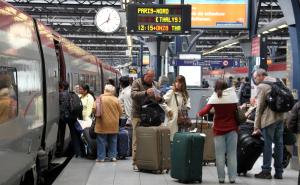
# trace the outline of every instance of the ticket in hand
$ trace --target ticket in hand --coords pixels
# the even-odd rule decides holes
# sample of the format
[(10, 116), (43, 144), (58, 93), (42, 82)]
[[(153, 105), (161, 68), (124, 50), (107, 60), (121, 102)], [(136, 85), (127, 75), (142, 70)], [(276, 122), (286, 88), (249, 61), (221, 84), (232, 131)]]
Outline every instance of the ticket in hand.
[(153, 89), (155, 96), (160, 96), (161, 91), (156, 88), (153, 88)]

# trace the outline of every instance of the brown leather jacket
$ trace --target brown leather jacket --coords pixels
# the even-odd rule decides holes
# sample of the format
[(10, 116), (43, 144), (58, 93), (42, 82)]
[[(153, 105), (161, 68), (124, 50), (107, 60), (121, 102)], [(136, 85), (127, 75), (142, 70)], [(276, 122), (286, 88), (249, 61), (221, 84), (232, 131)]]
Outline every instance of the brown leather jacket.
[(290, 112), (289, 117), (288, 115), (287, 125), (290, 130), (294, 133), (296, 133), (300, 134), (300, 101), (295, 104)]
[(132, 116), (135, 118), (140, 118), (140, 115), (141, 107), (145, 101), (146, 100), (150, 98), (150, 97), (147, 96), (146, 91), (148, 89), (153, 87), (153, 84), (157, 89), (158, 87), (158, 86), (157, 82), (153, 81), (154, 82), (150, 85), (145, 84), (142, 78), (139, 78), (133, 82), (131, 89), (132, 105)]

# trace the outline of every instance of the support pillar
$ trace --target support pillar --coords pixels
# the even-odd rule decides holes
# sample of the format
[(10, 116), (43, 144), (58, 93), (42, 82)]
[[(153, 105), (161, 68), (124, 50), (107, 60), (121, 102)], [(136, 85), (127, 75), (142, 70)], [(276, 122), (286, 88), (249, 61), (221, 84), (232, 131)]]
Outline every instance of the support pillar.
[(300, 52), (299, 54), (300, 48), (300, 4), (299, 0), (278, 0), (278, 3), (281, 8), (286, 19), (288, 25), (288, 29), (291, 41), (292, 51), (292, 68), (293, 72), (292, 85), (293, 89), (297, 91), (297, 94), (299, 98), (300, 96), (300, 78), (298, 74), (300, 70)]

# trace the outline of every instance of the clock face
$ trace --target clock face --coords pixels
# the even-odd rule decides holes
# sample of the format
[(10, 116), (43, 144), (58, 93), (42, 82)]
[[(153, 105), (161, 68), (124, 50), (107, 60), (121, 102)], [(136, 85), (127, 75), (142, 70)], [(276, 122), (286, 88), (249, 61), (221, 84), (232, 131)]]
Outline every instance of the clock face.
[(120, 27), (121, 21), (120, 16), (117, 10), (113, 8), (109, 7), (103, 7), (105, 8), (101, 8), (96, 15), (95, 19), (95, 23), (99, 30), (106, 33), (112, 33), (116, 31)]

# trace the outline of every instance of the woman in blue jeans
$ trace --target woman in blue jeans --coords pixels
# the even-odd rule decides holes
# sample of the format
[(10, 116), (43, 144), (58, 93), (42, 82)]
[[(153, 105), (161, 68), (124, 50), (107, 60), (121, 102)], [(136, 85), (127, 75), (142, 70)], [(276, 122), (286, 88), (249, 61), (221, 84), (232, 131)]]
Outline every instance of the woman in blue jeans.
[(199, 116), (203, 116), (209, 112), (213, 107), (215, 111), (213, 130), (214, 135), (214, 139), (216, 160), (217, 171), (218, 175), (219, 183), (225, 183), (225, 153), (227, 157), (228, 174), (230, 183), (235, 183), (237, 172), (237, 134), (238, 126), (235, 117), (235, 111), (237, 108), (238, 99), (234, 88), (228, 88), (227, 83), (221, 79), (216, 81), (213, 95), (209, 99), (207, 105), (201, 110), (198, 113)]
[(96, 102), (94, 104), (94, 110), (96, 118), (95, 131), (97, 134), (96, 142), (97, 140), (97, 157), (96, 162), (104, 162), (106, 155), (106, 144), (108, 149), (108, 158), (115, 163), (117, 155), (117, 137), (119, 130), (119, 119), (122, 114), (122, 110), (119, 101), (115, 96), (115, 87), (111, 85), (106, 85), (104, 90), (104, 94), (97, 98)]

